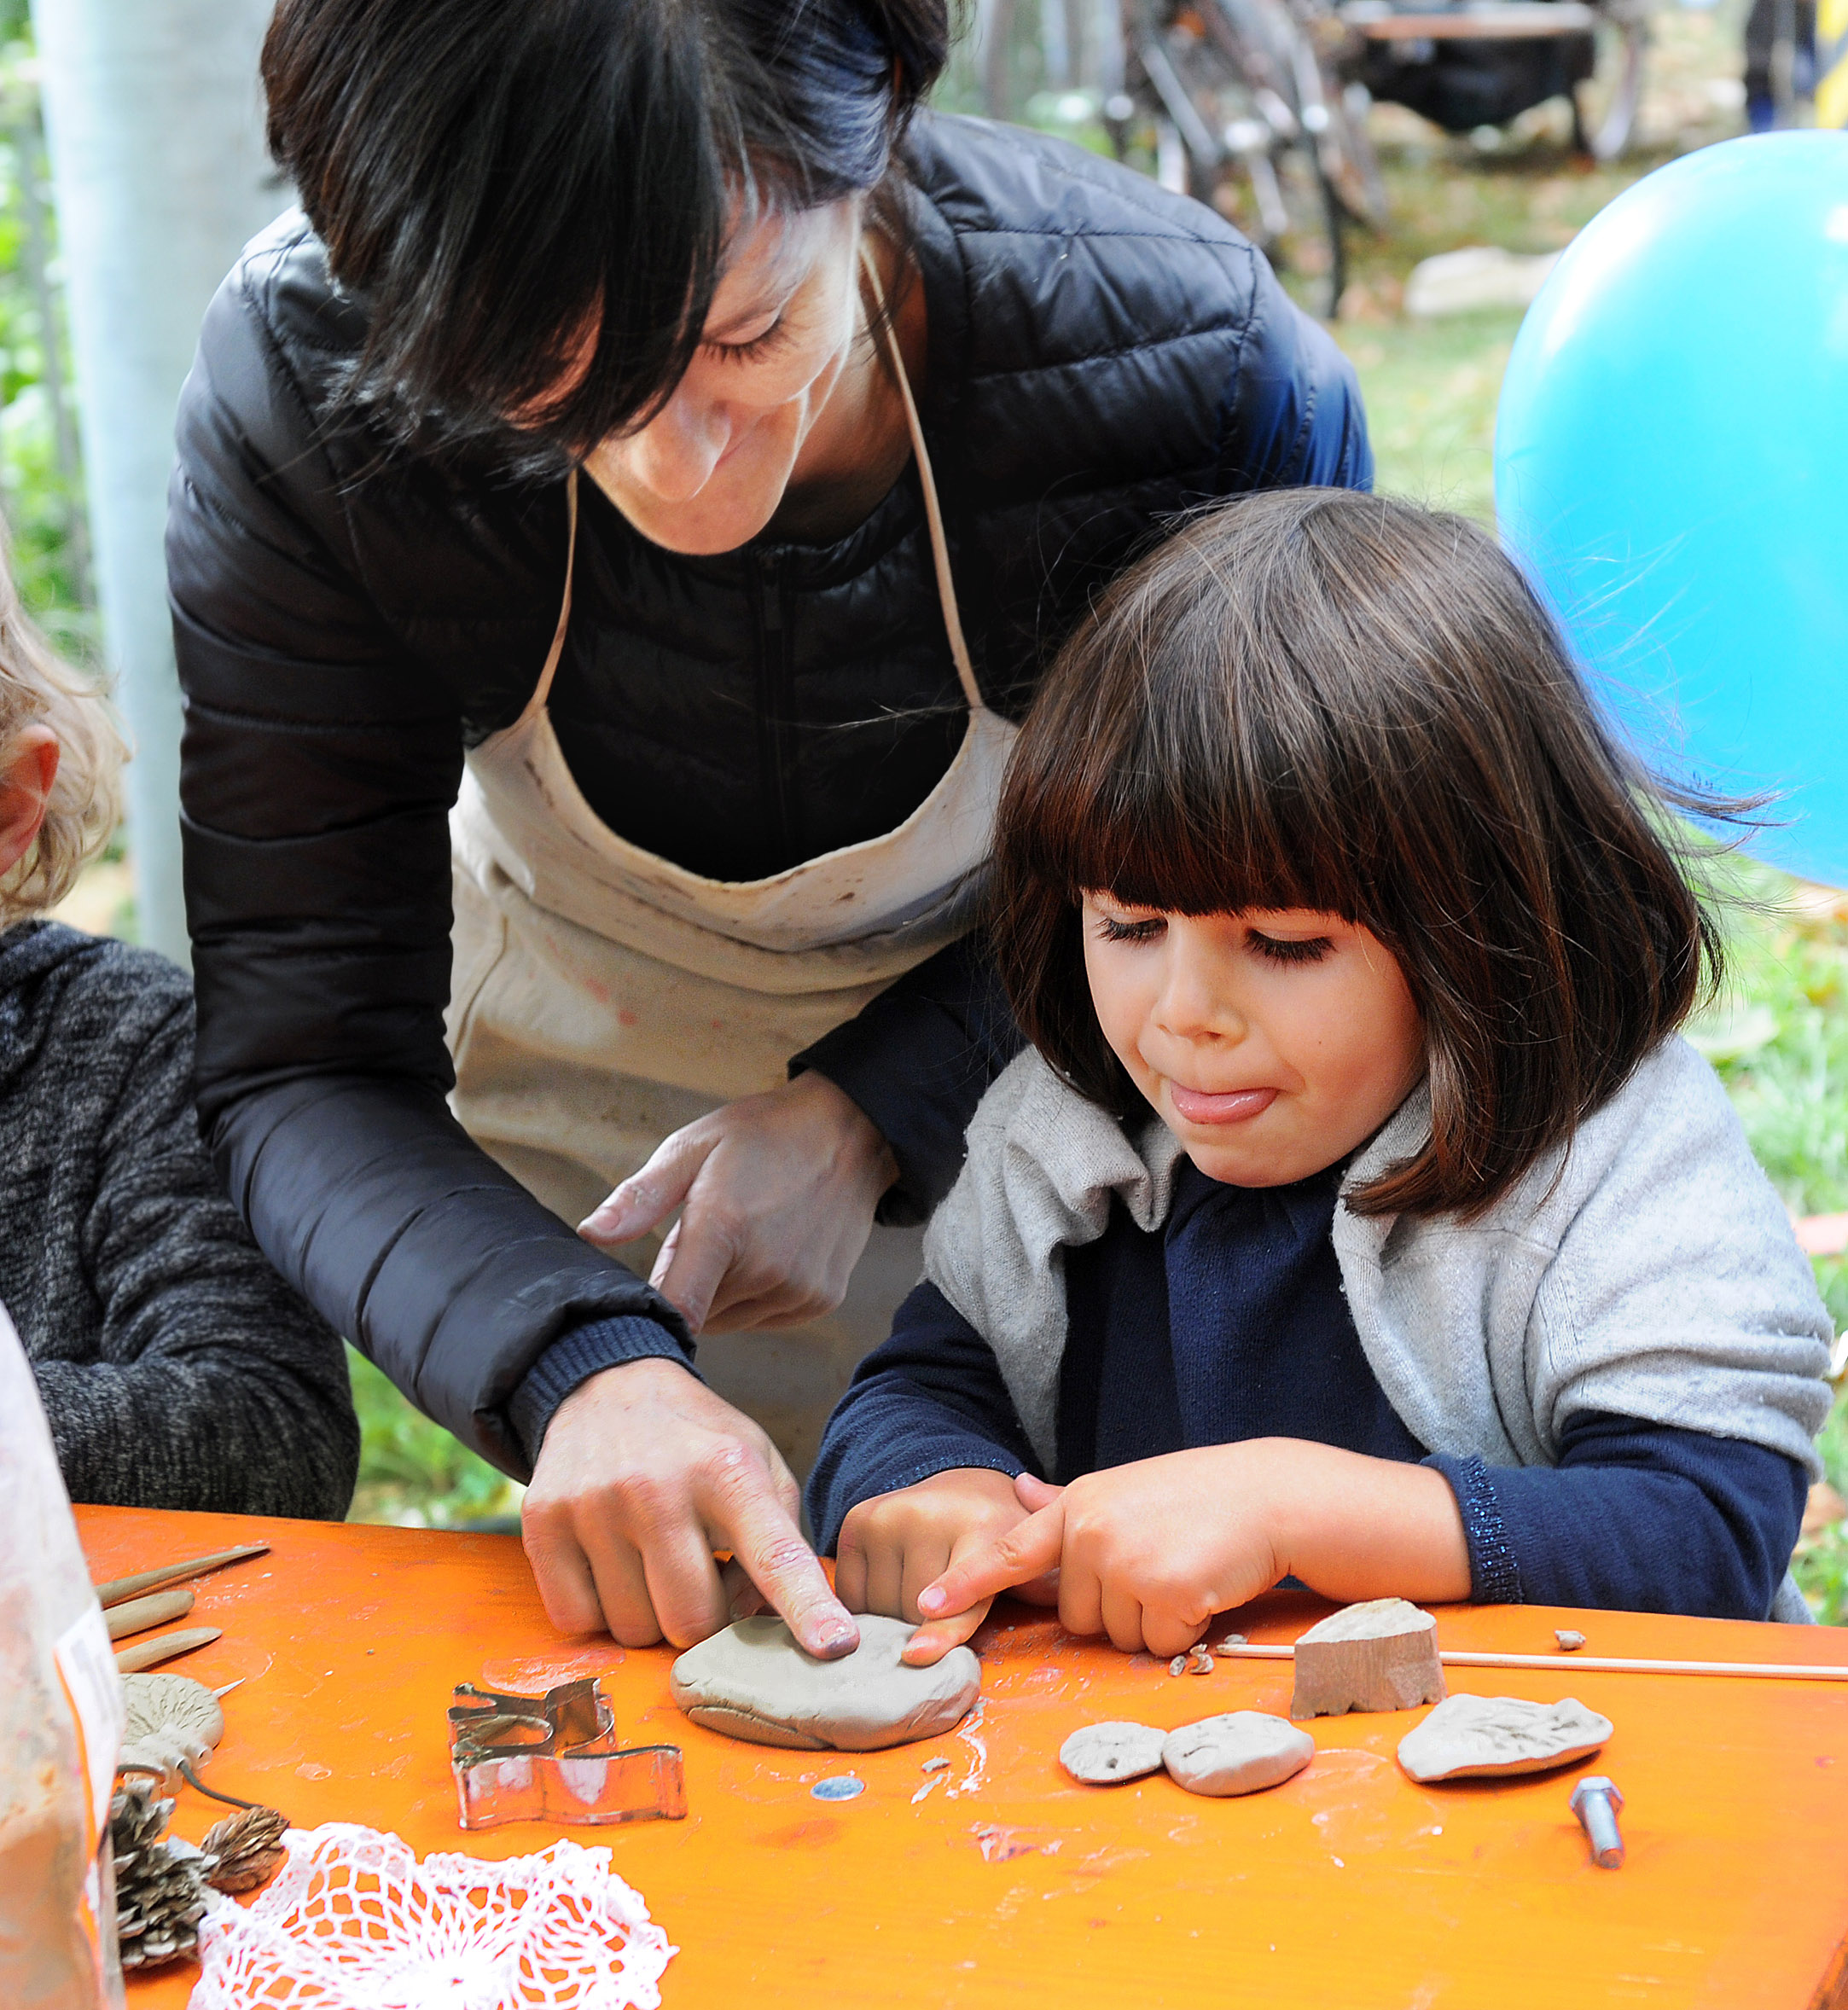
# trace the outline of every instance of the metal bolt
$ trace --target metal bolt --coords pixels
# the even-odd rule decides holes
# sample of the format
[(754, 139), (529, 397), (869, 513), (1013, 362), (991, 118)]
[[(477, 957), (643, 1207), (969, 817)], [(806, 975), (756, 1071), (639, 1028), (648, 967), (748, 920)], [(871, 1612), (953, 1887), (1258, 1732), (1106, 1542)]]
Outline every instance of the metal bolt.
[(1613, 1781), (1604, 1775), (1582, 1777), (1572, 1792), (1570, 1806), (1587, 1836), (1594, 1862), (1601, 1868), (1617, 1868), (1624, 1862), (1624, 1849), (1616, 1816), (1624, 1799)]

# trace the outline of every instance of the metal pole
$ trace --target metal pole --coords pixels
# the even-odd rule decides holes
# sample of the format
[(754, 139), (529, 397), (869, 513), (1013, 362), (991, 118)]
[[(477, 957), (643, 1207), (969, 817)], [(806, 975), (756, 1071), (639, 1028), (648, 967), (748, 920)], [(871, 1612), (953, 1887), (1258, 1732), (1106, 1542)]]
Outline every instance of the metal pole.
[(174, 410), (206, 305), (242, 245), (288, 203), (264, 150), (257, 57), (271, 0), (32, 0), (68, 300), (96, 576), (106, 646), (137, 752), (128, 775), (129, 825), (142, 940), (179, 960), (188, 960), (177, 824), (180, 706), (166, 593), (163, 543)]

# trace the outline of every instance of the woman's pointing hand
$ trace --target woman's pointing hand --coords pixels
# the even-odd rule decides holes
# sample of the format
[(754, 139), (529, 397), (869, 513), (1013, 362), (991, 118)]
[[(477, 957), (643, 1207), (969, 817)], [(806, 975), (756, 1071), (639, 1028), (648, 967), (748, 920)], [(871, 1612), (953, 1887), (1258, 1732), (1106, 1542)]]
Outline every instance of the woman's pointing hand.
[[(624, 1646), (693, 1645), (762, 1601), (776, 1610), (809, 1653), (835, 1659), (857, 1646), (858, 1630), (800, 1532), (797, 1484), (766, 1434), (674, 1361), (649, 1357), (609, 1368), (587, 1380), (561, 1405), (546, 1432), (523, 1507), (523, 1541), (551, 1623), (569, 1635), (607, 1629)], [(757, 1597), (734, 1600), (714, 1561), (714, 1549), (729, 1549)]]

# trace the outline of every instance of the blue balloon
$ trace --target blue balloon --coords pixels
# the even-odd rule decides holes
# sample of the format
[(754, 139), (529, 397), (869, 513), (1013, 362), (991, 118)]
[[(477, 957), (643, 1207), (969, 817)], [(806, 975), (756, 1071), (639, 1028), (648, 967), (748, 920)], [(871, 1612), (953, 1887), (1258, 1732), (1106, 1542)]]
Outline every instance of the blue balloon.
[(1553, 605), (1606, 702), (1646, 757), (1669, 772), (1729, 793), (1782, 792), (1776, 816), (1789, 822), (1752, 847), (1804, 876), (1848, 885), (1848, 134), (1807, 131), (1737, 140), (1697, 151), (1649, 175), (1610, 204), (1574, 240), (1525, 319), (1514, 348), (1496, 417), (1496, 493), (1501, 536)]

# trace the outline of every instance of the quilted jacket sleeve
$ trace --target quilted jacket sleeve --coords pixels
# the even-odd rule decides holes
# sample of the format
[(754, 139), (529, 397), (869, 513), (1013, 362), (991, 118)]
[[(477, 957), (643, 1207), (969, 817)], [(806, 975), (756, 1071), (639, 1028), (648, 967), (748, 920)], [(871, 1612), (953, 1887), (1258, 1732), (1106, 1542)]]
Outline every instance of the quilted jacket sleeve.
[[(641, 1314), (659, 1322), (663, 1354), (691, 1348), (677, 1314), (633, 1274), (585, 1244), (496, 1166), (454, 1123), (444, 1100), (452, 1080), (441, 1024), (449, 985), (450, 903), (447, 813), (459, 786), (468, 694), (446, 683), (383, 618), (366, 581), (392, 555), (355, 546), (350, 521), (380, 537), (417, 509), (415, 490), (357, 520), (349, 511), (364, 475), (338, 466), (274, 311), (291, 253), (249, 255), (212, 304), (181, 404), (167, 548), (177, 649), (186, 706), (182, 791), (186, 877), (200, 1013), (197, 1077), (202, 1129), (235, 1202), (275, 1266), (427, 1412), (506, 1470), (526, 1470), (506, 1406), (527, 1372), (558, 1336), (589, 1321)], [(456, 628), (475, 647), (492, 609), (458, 606)]]

